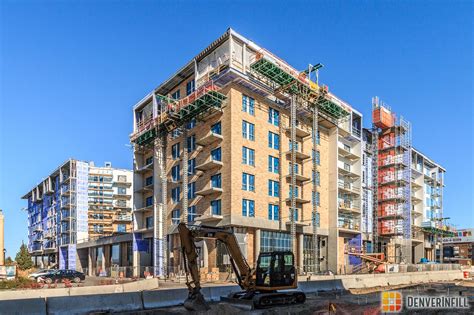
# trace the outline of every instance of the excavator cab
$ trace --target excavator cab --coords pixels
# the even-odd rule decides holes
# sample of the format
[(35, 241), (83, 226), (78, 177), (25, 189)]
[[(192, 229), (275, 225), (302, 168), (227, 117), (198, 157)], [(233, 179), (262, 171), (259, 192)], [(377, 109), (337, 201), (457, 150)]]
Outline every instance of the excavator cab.
[(292, 252), (288, 251), (276, 251), (272, 252), (261, 252), (258, 258), (256, 269), (256, 287), (261, 290), (278, 290), (296, 288), (297, 286), (296, 272), (294, 264), (294, 256)]

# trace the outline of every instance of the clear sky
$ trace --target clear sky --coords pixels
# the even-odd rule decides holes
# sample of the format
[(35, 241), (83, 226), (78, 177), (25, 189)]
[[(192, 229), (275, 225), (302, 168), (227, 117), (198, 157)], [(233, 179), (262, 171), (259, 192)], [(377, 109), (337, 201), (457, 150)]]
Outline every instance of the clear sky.
[(69, 156), (84, 160), (94, 160), (98, 165), (110, 160), (116, 167), (132, 168), (132, 156), (128, 136), (132, 129), (132, 106), (146, 94), (182, 66), (230, 27), (285, 59), (296, 68), (303, 69), (310, 63), (324, 63), (319, 79), (332, 91), (364, 114), (366, 127), (370, 125), (371, 98), (376, 95), (413, 123), (413, 145), (447, 169), (444, 209), (445, 213), (457, 227), (473, 226), (473, 58), (473, 1), (397, 1), (259, 2), (202, 1), (198, 4), (185, 1), (167, 2), (147, 1), (2, 1), (1, 5), (0, 107), (0, 205), (6, 216), (6, 241), (7, 255), (15, 255), (22, 240), (27, 241), (27, 213), (21, 210), (27, 203), (19, 198)]

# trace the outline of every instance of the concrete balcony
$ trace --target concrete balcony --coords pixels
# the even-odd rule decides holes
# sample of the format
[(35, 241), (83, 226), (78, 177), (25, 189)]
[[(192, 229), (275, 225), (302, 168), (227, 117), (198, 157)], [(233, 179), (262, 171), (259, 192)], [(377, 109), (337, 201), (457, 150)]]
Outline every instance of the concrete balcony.
[(143, 186), (142, 187), (135, 190), (134, 192), (137, 193), (141, 193), (153, 191), (153, 187), (154, 185), (152, 182), (151, 184)]
[(422, 198), (421, 198), (417, 196), (415, 195), (417, 194), (412, 194), (411, 197), (412, 204), (416, 205), (417, 204), (418, 204), (423, 201)]
[(137, 233), (141, 233), (152, 232), (153, 230), (153, 226), (145, 227), (147, 226), (140, 226), (136, 229), (134, 229), (134, 232)]
[(206, 187), (201, 190), (196, 192), (196, 195), (205, 196), (216, 194), (220, 194), (224, 191), (222, 190), (224, 189), (216, 187), (212, 187), (208, 186), (209, 187)]
[(201, 146), (205, 146), (210, 144), (212, 143), (219, 142), (223, 140), (223, 136), (222, 135), (211, 132), (208, 132), (205, 136), (201, 138), (196, 140), (196, 144)]
[(213, 169), (215, 168), (219, 168), (223, 166), (223, 162), (210, 159), (208, 159), (208, 160), (201, 164), (197, 166), (196, 165), (196, 170), (204, 171), (208, 171)]
[(153, 209), (153, 205), (148, 205), (150, 206), (147, 206), (135, 209), (134, 212), (143, 212), (152, 211)]
[[(296, 181), (302, 184), (306, 183), (312, 180), (311, 179), (311, 178), (307, 176), (300, 174), (295, 174)], [(291, 180), (291, 174), (289, 174), (284, 177), (288, 180)]]
[[(295, 199), (296, 204), (306, 204), (311, 202), (311, 200), (309, 199), (305, 199), (299, 196), (296, 196)], [(287, 198), (284, 200), (288, 203), (291, 203), (291, 198)]]
[(339, 230), (339, 231), (351, 234), (359, 234), (360, 232), (360, 224), (354, 220), (350, 220), (347, 219), (343, 220), (338, 220), (338, 222), (337, 226)]
[(139, 168), (135, 170), (135, 173), (137, 173), (141, 174), (146, 172), (149, 171), (153, 170), (153, 165), (154, 165), (152, 161), (151, 163), (150, 163)]
[(354, 184), (347, 182), (339, 181), (338, 184), (339, 190), (344, 192), (348, 194), (359, 195), (360, 195), (360, 187), (354, 185)]
[[(295, 152), (295, 156), (297, 160), (303, 161), (307, 160), (311, 158), (311, 156), (307, 154), (297, 150)], [(291, 150), (290, 150), (286, 152), (287, 157), (291, 158)]]
[(113, 217), (113, 221), (118, 222), (131, 222), (132, 220), (132, 215), (130, 214), (118, 214), (120, 215), (116, 215)]
[(122, 199), (127, 199), (127, 200), (131, 199), (131, 194), (125, 194), (117, 193), (112, 196), (115, 197)]
[(417, 191), (423, 187), (417, 183), (413, 181), (411, 183), (411, 187), (413, 191)]
[(360, 206), (353, 202), (341, 201), (339, 201), (338, 206), (339, 210), (340, 210), (343, 212), (353, 213), (360, 214)]
[(348, 146), (342, 145), (344, 144), (339, 143), (338, 146), (338, 151), (339, 155), (346, 158), (350, 160), (356, 160), (360, 158), (360, 154), (359, 152), (355, 152), (354, 149)]
[[(311, 136), (311, 132), (308, 131), (304, 129), (300, 126), (295, 126), (296, 136), (304, 139), (305, 138)], [(291, 127), (287, 127), (286, 130), (287, 134), (290, 135), (291, 133)]]
[(361, 174), (357, 174), (354, 169), (351, 165), (345, 164), (341, 162), (337, 162), (338, 166), (339, 174), (352, 178), (359, 178)]

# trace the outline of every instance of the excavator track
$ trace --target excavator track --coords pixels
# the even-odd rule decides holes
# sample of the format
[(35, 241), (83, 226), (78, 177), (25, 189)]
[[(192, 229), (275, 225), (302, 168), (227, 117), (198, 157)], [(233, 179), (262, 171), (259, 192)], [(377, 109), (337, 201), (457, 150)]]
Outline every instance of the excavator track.
[(248, 310), (266, 308), (274, 306), (288, 305), (295, 304), (300, 304), (304, 303), (306, 299), (306, 295), (300, 291), (268, 292), (252, 292), (242, 291), (240, 292), (233, 293), (226, 297), (221, 297), (221, 301), (223, 301), (238, 307)]

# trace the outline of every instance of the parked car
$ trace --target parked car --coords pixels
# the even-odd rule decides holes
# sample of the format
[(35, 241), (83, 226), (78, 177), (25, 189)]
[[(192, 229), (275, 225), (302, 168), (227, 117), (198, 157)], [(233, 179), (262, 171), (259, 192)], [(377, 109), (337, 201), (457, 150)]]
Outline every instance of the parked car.
[(29, 275), (29, 277), (38, 281), (43, 281), (49, 284), (56, 281), (61, 281), (67, 279), (77, 283), (81, 281), (85, 280), (85, 275), (81, 272), (73, 270), (69, 270), (63, 269), (59, 270), (55, 269), (48, 270), (44, 270)]

